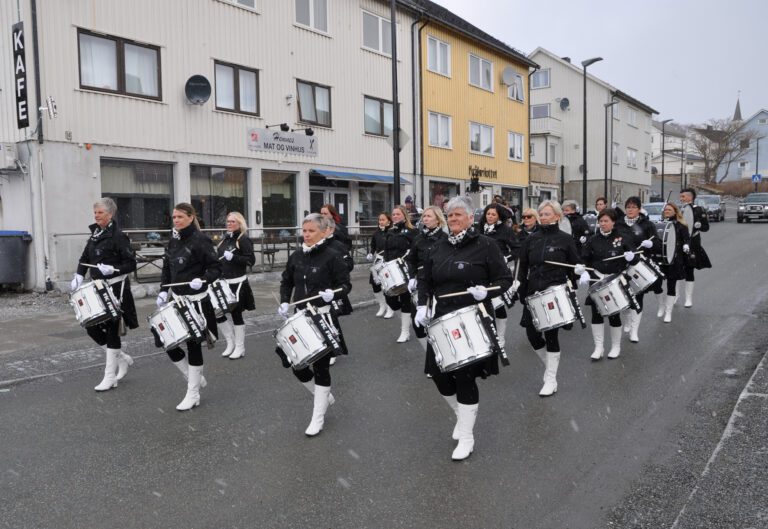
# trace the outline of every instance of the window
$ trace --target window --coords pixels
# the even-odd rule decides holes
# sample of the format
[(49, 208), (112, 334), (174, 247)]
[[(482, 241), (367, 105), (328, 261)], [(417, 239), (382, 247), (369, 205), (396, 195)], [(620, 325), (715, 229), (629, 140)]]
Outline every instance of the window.
[(429, 112), (429, 145), (437, 147), (448, 148), (452, 148), (452, 138), (451, 131), (452, 119), (450, 116), (433, 112)]
[(492, 91), (492, 84), (491, 84), (493, 75), (492, 70), (493, 70), (491, 62), (471, 54), (469, 55), (470, 76), (470, 84), (489, 91)]
[(216, 105), (217, 109), (249, 114), (259, 115), (259, 108), (258, 71), (215, 61), (215, 75)]
[(491, 156), (494, 156), (493, 127), (471, 122), (470, 125), (470, 150), (472, 153)]
[(252, 9), (256, 9), (256, 0), (222, 0), (226, 2), (227, 2)]
[(612, 163), (617, 164), (619, 163), (619, 143), (614, 142), (612, 145)]
[(203, 166), (191, 165), (190, 172), (191, 202), (198, 214), (198, 220), (202, 228), (224, 228), (228, 212), (237, 211), (246, 214), (246, 169)]
[(743, 169), (744, 168), (748, 167), (749, 163), (750, 162), (744, 161), (740, 161), (739, 163), (739, 167)]
[(331, 109), (330, 88), (322, 85), (304, 81), (297, 81), (297, 85), (299, 106), (299, 121), (305, 123), (318, 125), (327, 127), (331, 127)]
[(385, 136), (391, 135), (393, 128), (393, 107), (391, 102), (367, 96), (364, 96), (364, 127), (365, 133), (370, 134)]
[(612, 118), (618, 120), (619, 120), (619, 103), (617, 103), (611, 107), (612, 109), (611, 114), (612, 112)]
[(534, 158), (535, 154), (535, 144), (533, 143), (532, 142), (529, 146), (529, 156), (531, 159)]
[(389, 184), (378, 184), (363, 182), (358, 182), (359, 196), (359, 206), (360, 210), (359, 223), (362, 226), (377, 226), (378, 218), (378, 213), (389, 210), (390, 198)]
[(78, 30), (79, 52), (80, 87), (90, 89), (161, 100), (160, 77), (160, 54), (159, 47), (141, 44), (115, 37), (101, 36)]
[(122, 229), (169, 229), (171, 225), (171, 213), (173, 205), (173, 165), (169, 164), (140, 161), (101, 159), (101, 195), (113, 198), (118, 206), (117, 221)]
[(508, 88), (508, 98), (518, 101), (524, 101), (523, 79), (521, 75), (517, 74), (516, 73), (514, 81)]
[(450, 76), (450, 45), (433, 37), (429, 36), (427, 42), (427, 66), (429, 70), (446, 76)]
[(508, 147), (509, 149), (508, 156), (510, 160), (523, 161), (523, 150), (524, 136), (520, 134), (512, 132), (508, 132)]
[(530, 105), (531, 119), (550, 117), (550, 104), (541, 104), (537, 105)]
[(764, 118), (760, 118), (759, 120), (758, 118), (758, 125), (764, 125), (768, 124), (768, 119)]
[(553, 144), (549, 144), (549, 151), (548, 164), (551, 165), (556, 165), (557, 163), (557, 159), (556, 155), (557, 149), (557, 144), (555, 143), (551, 143)]
[(628, 124), (634, 127), (637, 127), (637, 111), (631, 107), (627, 107), (627, 120)]
[(626, 148), (627, 163), (627, 167), (632, 168), (637, 168), (637, 150), (630, 148)]
[(430, 205), (435, 206), (441, 209), (443, 208), (443, 202), (447, 199), (454, 198), (460, 194), (460, 185), (457, 183), (450, 183), (435, 181), (429, 181), (429, 189)]
[(262, 195), (263, 227), (280, 227), (288, 229), (296, 225), (296, 175), (292, 173), (262, 170)]
[(531, 89), (549, 88), (550, 84), (550, 69), (544, 69), (542, 70), (538, 70), (532, 74), (531, 79)]
[(389, 20), (363, 10), (363, 47), (387, 55), (391, 55), (392, 51), (391, 40), (391, 25)]
[(648, 153), (644, 153), (644, 171), (647, 172), (650, 170), (650, 154)]
[(296, 23), (322, 32), (328, 32), (327, 0), (295, 0), (296, 18)]

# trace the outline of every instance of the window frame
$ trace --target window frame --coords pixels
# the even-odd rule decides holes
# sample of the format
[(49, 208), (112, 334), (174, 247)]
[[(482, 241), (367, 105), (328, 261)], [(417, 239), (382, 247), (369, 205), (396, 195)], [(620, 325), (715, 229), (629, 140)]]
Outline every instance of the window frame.
[[(531, 104), (530, 107), (530, 111), (531, 119), (543, 119), (552, 117), (551, 112), (551, 108), (550, 103), (543, 103), (539, 104)], [(533, 115), (534, 111), (534, 107), (546, 107), (547, 109), (547, 115), (545, 116), (540, 116), (536, 117)]]
[[(230, 63), (214, 59), (214, 86), (216, 91), (214, 94), (214, 105), (216, 110), (233, 113), (260, 117), (260, 79), (259, 70)], [(233, 68), (233, 84), (234, 92), (233, 97), (235, 101), (235, 108), (233, 109), (218, 106), (217, 96), (218, 92), (218, 82), (216, 76), (216, 67), (217, 65)], [(240, 94), (239, 71), (241, 70), (255, 74), (256, 78), (256, 112), (251, 112), (240, 109)]]
[(230, 5), (249, 11), (253, 13), (260, 14), (259, 5), (260, 0), (254, 0), (254, 7), (247, 6), (242, 4), (240, 0), (217, 0), (223, 3)]
[[(427, 70), (434, 73), (450, 78), (452, 77), (451, 66), (451, 44), (446, 42), (438, 38), (428, 34), (427, 39)], [(446, 68), (447, 72), (431, 69), (429, 66), (429, 44), (430, 40), (435, 41), (436, 45), (437, 61), (439, 64), (440, 52), (439, 54), (440, 45), (444, 45), (447, 51), (446, 58)]]
[(638, 129), (637, 119), (638, 117), (638, 111), (631, 106), (627, 106), (627, 121), (628, 125)]
[[(375, 96), (364, 95), (363, 117), (364, 121), (363, 128), (364, 134), (373, 136), (386, 138), (388, 135), (384, 133), (385, 104), (389, 104), (392, 109), (392, 122), (394, 127), (394, 106), (392, 102)], [(379, 105), (379, 122), (381, 126), (381, 132), (379, 133), (370, 132), (365, 129), (365, 115), (366, 117), (365, 108), (366, 100), (376, 101)]]
[[(512, 131), (508, 131), (508, 146), (507, 153), (509, 161), (521, 162), (525, 162), (524, 153), (524, 145), (525, 137), (523, 134)], [(520, 156), (518, 157), (513, 157), (509, 156), (509, 153), (511, 144), (510, 140), (514, 137), (520, 139), (520, 150), (519, 148)]]
[(612, 142), (611, 157), (612, 164), (619, 165), (620, 163), (619, 151), (620, 147), (620, 143), (616, 142)]
[(646, 172), (650, 172), (651, 166), (651, 157), (650, 153), (646, 152), (644, 152), (644, 171)]
[[(494, 77), (493, 73), (494, 71), (494, 62), (483, 58), (469, 51), (468, 69), (469, 67), (468, 83), (472, 86), (491, 93), (494, 93), (494, 85), (493, 81)], [(472, 58), (474, 57), (479, 61), (480, 71), (480, 81), (482, 84), (483, 77), (483, 62), (490, 64), (490, 72), (489, 87), (486, 88), (480, 84), (479, 85), (472, 82)]]
[(630, 168), (637, 169), (637, 156), (638, 150), (627, 146), (626, 151), (627, 167)]
[[(530, 89), (533, 90), (543, 89), (551, 87), (551, 68), (540, 69), (535, 71), (531, 76), (531, 84)], [(534, 82), (534, 77), (535, 79), (538, 75), (542, 75), (545, 71), (547, 75), (547, 81), (546, 85), (536, 86)]]
[[(298, 123), (306, 124), (326, 128), (332, 128), (333, 119), (332, 104), (332, 94), (331, 87), (326, 85), (300, 79), (296, 79), (296, 95), (298, 114), (297, 124)], [(328, 90), (328, 99), (329, 107), (328, 111), (329, 117), (329, 122), (327, 125), (320, 122), (302, 119), (301, 104), (301, 100), (299, 88), (299, 84), (304, 84), (312, 87), (313, 101), (315, 108), (315, 114), (317, 117), (316, 88), (320, 87)]]
[[(495, 130), (494, 126), (480, 123), (479, 122), (469, 121), (469, 153), (489, 157), (495, 157)], [(474, 125), (481, 127), (480, 132), (481, 130), (480, 139), (481, 143), (480, 147), (482, 150), (482, 127), (489, 128), (491, 132), (491, 153), (486, 153), (481, 150), (480, 151), (476, 151), (472, 149), (472, 126)]]
[(516, 73), (515, 76), (516, 81), (519, 80), (519, 97), (516, 98), (511, 96), (511, 90), (513, 86), (518, 86), (517, 82), (513, 85), (508, 86), (507, 95), (508, 99), (519, 102), (524, 103), (525, 101), (525, 92), (523, 79), (521, 74)]
[(320, 29), (315, 26), (315, 0), (308, 0), (309, 4), (309, 8), (310, 24), (308, 25), (298, 21), (298, 17), (297, 0), (293, 0), (294, 14), (294, 24), (299, 27), (305, 29), (325, 35), (330, 35), (328, 28), (330, 20), (328, 15), (329, 11), (328, 0), (326, 0), (325, 7), (326, 30)]
[(547, 165), (557, 166), (557, 148), (559, 144), (554, 142), (552, 143), (548, 143), (548, 150), (549, 148), (548, 157), (548, 161)]
[[(383, 40), (384, 32), (382, 28), (382, 21), (386, 21), (391, 25), (391, 20), (382, 16), (365, 9), (361, 9), (362, 19), (361, 17), (362, 27), (362, 40), (361, 47), (366, 50), (375, 53), (392, 58), (392, 43), (390, 43), (390, 50), (388, 53), (383, 50)], [(366, 14), (378, 19), (378, 41), (379, 49), (369, 47), (365, 43), (365, 26), (364, 22)], [(396, 25), (395, 38), (398, 39), (397, 23)]]
[[(145, 43), (120, 37), (100, 33), (77, 27), (78, 74), (78, 85), (81, 90), (95, 91), (105, 93), (158, 101), (162, 101), (162, 56), (160, 46)], [(117, 89), (115, 90), (87, 85), (82, 83), (82, 59), (80, 47), (80, 39), (81, 35), (99, 38), (115, 42), (115, 65), (117, 77)], [(156, 55), (157, 96), (153, 96), (126, 91), (125, 50), (125, 44), (147, 49), (154, 51)]]
[[(434, 111), (428, 111), (427, 129), (428, 143), (429, 146), (443, 149), (453, 150), (453, 146), (452, 139), (453, 139), (452, 130), (452, 116)], [(447, 118), (448, 122), (448, 145), (446, 146), (440, 144), (440, 122), (441, 118)], [(437, 129), (438, 133), (437, 143), (433, 143), (429, 133), (429, 121), (432, 115), (436, 116), (438, 120), (438, 125)]]

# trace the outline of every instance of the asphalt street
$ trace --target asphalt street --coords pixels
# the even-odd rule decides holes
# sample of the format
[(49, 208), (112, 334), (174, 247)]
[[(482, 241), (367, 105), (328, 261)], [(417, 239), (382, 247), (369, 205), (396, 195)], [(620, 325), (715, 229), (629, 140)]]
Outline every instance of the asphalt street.
[[(247, 357), (236, 362), (220, 358), (221, 345), (206, 353), (207, 388), (203, 390), (201, 407), (182, 414), (173, 409), (184, 395), (185, 383), (167, 357), (152, 345), (145, 325), (129, 334), (126, 351), (138, 360), (116, 390), (95, 394), (103, 369), (103, 353), (89, 342), (68, 312), (0, 323), (0, 527), (21, 528), (183, 527), (188, 528), (395, 528), (430, 527), (580, 529), (604, 527), (711, 527), (768, 527), (768, 514), (749, 501), (732, 514), (717, 506), (717, 493), (708, 481), (719, 466), (743, 481), (757, 461), (768, 467), (764, 439), (761, 452), (718, 458), (737, 403), (765, 424), (765, 405), (743, 397), (748, 384), (767, 384), (765, 374), (752, 378), (768, 344), (765, 318), (768, 299), (768, 224), (715, 223), (703, 240), (715, 268), (698, 273), (694, 308), (676, 307), (671, 325), (655, 318), (656, 301), (649, 295), (638, 344), (625, 343), (620, 359), (592, 363), (590, 331), (577, 329), (561, 334), (562, 355), (557, 396), (538, 398), (543, 367), (528, 345), (515, 306), (507, 329), (507, 349), (512, 363), (498, 376), (480, 382), (481, 402), (475, 433), (475, 453), (463, 463), (451, 462), (453, 414), (423, 373), (424, 355), (416, 340), (397, 345), (398, 321), (374, 318), (375, 308), (365, 303), (341, 322), (351, 351), (332, 368), (335, 405), (330, 408), (322, 434), (310, 440), (302, 434), (311, 417), (312, 397), (276, 358), (271, 331), (279, 321), (269, 313), (248, 319)], [(254, 284), (263, 310), (273, 309), (274, 279)], [(370, 298), (363, 272), (357, 273), (353, 300), (361, 304)], [(143, 315), (151, 311), (153, 300), (139, 302)]]

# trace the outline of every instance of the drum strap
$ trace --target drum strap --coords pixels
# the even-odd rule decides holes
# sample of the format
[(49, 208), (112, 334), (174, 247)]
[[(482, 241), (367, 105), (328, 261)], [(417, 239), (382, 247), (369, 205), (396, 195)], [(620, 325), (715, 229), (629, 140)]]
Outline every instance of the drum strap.
[(128, 277), (128, 274), (124, 274), (117, 277), (106, 280), (109, 285), (111, 286), (119, 282), (121, 285), (119, 300), (120, 304), (122, 304), (123, 297), (125, 286), (125, 282)]
[(572, 289), (570, 280), (568, 280), (567, 287), (566, 289), (569, 296), (575, 312), (580, 322), (582, 329), (586, 329), (586, 322), (577, 297), (576, 292)]
[(239, 297), (240, 291), (242, 287), (243, 282), (247, 280), (247, 274), (239, 277), (230, 279), (225, 279), (228, 285), (238, 284), (235, 294), (236, 298), (239, 303)]
[(101, 300), (104, 306), (109, 313), (112, 319), (118, 319), (120, 316), (119, 306), (118, 308), (113, 302), (113, 298), (108, 290), (109, 286), (104, 287), (100, 289), (97, 285), (95, 289), (97, 294)]
[(492, 338), (492, 349), (493, 353), (500, 356), (502, 365), (507, 366), (511, 365), (505, 352), (500, 346), (498, 334), (495, 326), (492, 322), (493, 318), (487, 311), (484, 304), (481, 301), (478, 305), (481, 315), (479, 320), (487, 335)]
[(620, 278), (620, 284), (622, 289), (628, 297), (630, 304), (630, 308), (635, 311), (639, 313), (640, 309), (639, 304), (635, 296), (629, 288), (629, 286), (626, 275), (623, 272)]
[(324, 336), (328, 345), (332, 348), (334, 353), (341, 354), (342, 352), (340, 343), (334, 330), (325, 318), (326, 315), (316, 310), (308, 310), (307, 312), (312, 320)]

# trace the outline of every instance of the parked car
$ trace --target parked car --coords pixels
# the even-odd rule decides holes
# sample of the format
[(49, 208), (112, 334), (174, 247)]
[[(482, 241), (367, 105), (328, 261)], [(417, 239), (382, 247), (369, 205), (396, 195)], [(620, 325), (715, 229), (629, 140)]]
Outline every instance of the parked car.
[(768, 193), (750, 193), (738, 204), (737, 219), (737, 223), (748, 222), (752, 220), (768, 220)]
[(696, 204), (704, 208), (708, 216), (708, 220), (716, 222), (725, 221), (726, 205), (722, 198), (718, 195), (699, 195), (696, 200)]
[(657, 223), (662, 221), (662, 214), (665, 203), (663, 202), (651, 202), (643, 205), (643, 208), (646, 212), (649, 219), (653, 222)]

